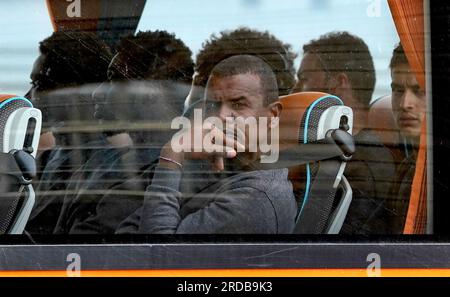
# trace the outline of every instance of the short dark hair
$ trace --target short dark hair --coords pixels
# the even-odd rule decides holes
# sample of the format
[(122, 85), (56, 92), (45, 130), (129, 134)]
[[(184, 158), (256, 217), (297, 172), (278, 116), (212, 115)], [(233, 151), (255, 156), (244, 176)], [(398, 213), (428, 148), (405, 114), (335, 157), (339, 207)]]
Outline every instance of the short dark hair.
[(244, 27), (240, 27), (232, 31), (221, 31), (217, 37), (214, 33), (208, 41), (204, 42), (202, 48), (196, 57), (196, 64), (195, 68), (197, 75), (195, 83), (200, 86), (205, 87), (210, 74), (213, 68), (221, 61), (235, 55), (253, 55), (260, 58), (270, 66), (276, 77), (280, 95), (288, 95), (295, 84), (295, 76), (294, 61), (297, 55), (291, 50), (291, 45), (284, 43), (271, 34), (267, 31), (262, 32)]
[(118, 46), (118, 52), (127, 62), (127, 66), (132, 68), (127, 73), (126, 79), (144, 80), (142, 79), (169, 80), (190, 83), (192, 79), (194, 64), (192, 58), (192, 53), (182, 40), (178, 39), (175, 35), (161, 30), (140, 32), (135, 35), (130, 35), (121, 39)]
[(403, 48), (401, 44), (400, 43), (394, 48), (393, 52), (389, 67), (390, 67), (391, 71), (394, 67), (404, 64), (409, 64), (405, 53)]
[(261, 59), (255, 56), (249, 55), (236, 55), (222, 61), (213, 68), (210, 77), (227, 77), (240, 74), (252, 74), (257, 75), (260, 79), (260, 83), (265, 99), (264, 106), (270, 104), (278, 100), (278, 88), (276, 78), (270, 66)]
[(367, 44), (360, 38), (344, 31), (345, 32), (331, 32), (321, 36), (318, 40), (313, 40), (303, 46), (304, 53), (317, 54), (324, 71), (332, 73), (345, 73), (348, 77), (352, 85), (353, 93), (361, 103), (368, 107), (372, 98), (376, 80), (373, 60)]
[(33, 82), (38, 81), (38, 91), (47, 91), (67, 87), (99, 82), (103, 82), (106, 78), (107, 69), (111, 59), (111, 52), (107, 44), (103, 41), (95, 34), (86, 32), (64, 31), (57, 31), (40, 43), (39, 49), (41, 54), (45, 55), (41, 71), (33, 78)]

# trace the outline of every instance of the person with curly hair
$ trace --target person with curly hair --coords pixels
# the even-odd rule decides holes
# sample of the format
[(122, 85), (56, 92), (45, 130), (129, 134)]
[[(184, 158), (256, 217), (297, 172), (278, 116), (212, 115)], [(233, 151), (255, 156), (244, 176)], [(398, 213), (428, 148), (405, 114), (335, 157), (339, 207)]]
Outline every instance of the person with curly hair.
[(29, 92), (29, 96), (32, 99), (36, 98), (37, 94), (67, 87), (78, 86), (90, 83), (94, 83), (103, 82), (106, 77), (106, 71), (111, 60), (111, 52), (107, 44), (93, 33), (70, 31), (57, 31), (47, 38), (40, 42), (39, 49), (40, 55), (35, 62), (30, 76), (32, 86)]
[[(56, 102), (47, 94), (58, 90), (102, 83), (106, 78), (106, 71), (111, 60), (112, 55), (108, 45), (93, 33), (69, 31), (57, 31), (41, 42), (39, 48), (40, 54), (34, 64), (30, 77), (32, 86), (26, 95), (36, 107), (40, 108), (43, 114), (43, 130), (48, 132), (52, 128), (70, 120), (75, 121), (93, 121), (93, 104), (89, 97), (75, 98), (71, 96), (65, 96), (64, 102)], [(71, 137), (66, 134), (55, 134), (57, 144), (71, 145)], [(77, 112), (77, 108), (82, 109)]]
[[(69, 182), (69, 187), (75, 194), (67, 195), (54, 233), (62, 234), (113, 233), (117, 225), (141, 204), (153, 163), (158, 158), (161, 146), (170, 139), (171, 135), (167, 130), (154, 129), (153, 125), (165, 125), (182, 112), (183, 102), (189, 91), (193, 70), (192, 54), (189, 48), (173, 34), (165, 31), (152, 31), (140, 32), (135, 35), (124, 37), (118, 44), (118, 51), (108, 68), (108, 81), (96, 90), (93, 95), (96, 106), (95, 116), (102, 124), (115, 129), (104, 131), (109, 146), (96, 152), (87, 163), (72, 176)], [(142, 192), (142, 196), (135, 194)]]
[(261, 31), (244, 27), (240, 27), (234, 30), (226, 30), (219, 33), (218, 35), (212, 34), (209, 40), (204, 42), (202, 48), (196, 56), (195, 72), (191, 92), (185, 103), (185, 111), (194, 103), (202, 99), (203, 92), (212, 69), (220, 62), (232, 56), (239, 55), (252, 55), (261, 59), (270, 66), (272, 70), (275, 74), (278, 86), (278, 91), (280, 96), (289, 94), (295, 83), (295, 76), (294, 61), (297, 55), (292, 50), (292, 45), (283, 42), (267, 31)]
[(111, 52), (107, 44), (93, 33), (69, 31), (57, 31), (41, 42), (39, 48), (40, 54), (35, 62), (30, 76), (32, 87), (26, 96), (30, 99), (37, 108), (41, 109), (43, 117), (43, 133), (41, 137), (40, 148), (46, 141), (52, 143), (45, 152), (40, 151), (37, 160), (40, 175), (39, 182), (36, 187), (37, 199), (27, 227), (28, 231), (34, 233), (51, 233), (57, 220), (62, 203), (63, 196), (51, 194), (66, 189), (67, 181), (75, 170), (84, 164), (91, 156), (94, 151), (88, 144), (101, 139), (101, 134), (94, 130), (81, 132), (80, 128), (96, 122), (94, 115), (94, 103), (91, 98), (92, 90), (106, 79), (106, 72), (112, 57)]
[(153, 31), (141, 31), (134, 35), (127, 36), (121, 39), (118, 45), (116, 54), (108, 70), (108, 80), (120, 80), (124, 79), (133, 80), (143, 80), (147, 79), (160, 80), (170, 80), (179, 82), (190, 83), (192, 78), (194, 64), (191, 57), (192, 53), (182, 40), (178, 38), (172, 33), (162, 30), (157, 30)]
[[(96, 118), (103, 121), (113, 121), (119, 119), (132, 121), (138, 119), (142, 119), (149, 115), (141, 114), (142, 108), (137, 108), (132, 102), (128, 102), (131, 98), (124, 97), (116, 98), (115, 93), (124, 86), (123, 82), (134, 81), (169, 81), (179, 84), (191, 84), (194, 66), (192, 59), (192, 53), (182, 40), (178, 39), (175, 35), (166, 31), (157, 30), (153, 31), (138, 32), (136, 35), (127, 36), (120, 40), (117, 53), (113, 58), (108, 68), (107, 75), (108, 81), (96, 90), (93, 95), (94, 100), (96, 103)], [(181, 112), (183, 107), (183, 99), (176, 102), (168, 102), (172, 107)], [(109, 136), (118, 132), (104, 131)]]

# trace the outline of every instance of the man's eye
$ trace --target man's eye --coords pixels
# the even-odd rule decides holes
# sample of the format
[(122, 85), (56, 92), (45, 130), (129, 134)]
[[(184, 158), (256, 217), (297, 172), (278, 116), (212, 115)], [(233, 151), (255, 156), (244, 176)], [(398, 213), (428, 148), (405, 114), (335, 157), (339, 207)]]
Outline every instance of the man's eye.
[(418, 89), (414, 91), (415, 95), (419, 97), (420, 99), (420, 97), (424, 97), (426, 94), (424, 93), (426, 92), (420, 89)]
[(244, 107), (244, 104), (240, 102), (233, 102), (232, 104), (232, 108), (234, 109), (238, 109)]
[(218, 109), (219, 105), (219, 103), (215, 101), (210, 100), (212, 101), (207, 101), (206, 104), (206, 108), (209, 110), (214, 110)]
[(393, 89), (392, 87), (392, 93), (395, 95), (400, 95), (404, 93), (404, 89), (394, 87)]

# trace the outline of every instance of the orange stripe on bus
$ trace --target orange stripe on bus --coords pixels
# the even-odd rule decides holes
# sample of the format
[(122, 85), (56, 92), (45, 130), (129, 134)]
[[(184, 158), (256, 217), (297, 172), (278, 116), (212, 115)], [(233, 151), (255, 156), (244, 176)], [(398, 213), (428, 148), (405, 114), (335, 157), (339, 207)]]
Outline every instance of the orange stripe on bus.
[[(188, 269), (184, 270), (124, 270), (80, 271), (80, 277), (365, 277), (369, 276), (367, 269), (217, 269), (201, 270)], [(450, 277), (450, 269), (381, 269), (381, 277)], [(65, 277), (70, 275), (65, 271), (0, 271), (0, 277)]]

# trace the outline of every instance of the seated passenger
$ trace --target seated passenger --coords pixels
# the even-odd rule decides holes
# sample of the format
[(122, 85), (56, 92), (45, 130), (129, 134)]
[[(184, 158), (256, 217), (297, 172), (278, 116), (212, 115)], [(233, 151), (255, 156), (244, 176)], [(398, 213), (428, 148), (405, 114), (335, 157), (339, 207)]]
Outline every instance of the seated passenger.
[(32, 86), (27, 95), (42, 112), (43, 120), (43, 131), (46, 138), (51, 140), (45, 154), (40, 154), (37, 158), (38, 168), (42, 173), (36, 188), (36, 203), (27, 226), (27, 231), (33, 233), (51, 233), (56, 223), (62, 205), (63, 193), (67, 186), (67, 181), (75, 170), (90, 158), (91, 153), (99, 146), (104, 146), (100, 133), (85, 131), (86, 127), (96, 122), (93, 116), (94, 105), (90, 95), (93, 84), (103, 82), (106, 77), (106, 72), (111, 56), (108, 46), (94, 34), (88, 33), (64, 31), (55, 33), (40, 43), (40, 55), (34, 64), (31, 76)]
[(426, 109), (426, 93), (420, 86), (413, 71), (410, 66), (402, 46), (399, 44), (394, 50), (390, 64), (392, 83), (392, 107), (396, 123), (405, 142), (409, 144), (408, 154), (397, 170), (396, 177), (391, 190), (391, 194), (388, 198), (387, 204), (391, 215), (390, 225), (392, 226), (391, 232), (395, 234), (402, 234), (408, 209), (411, 187), (415, 171), (415, 166), (422, 125), (425, 117)]
[[(118, 96), (126, 96), (129, 108), (122, 110), (114, 110), (116, 119), (123, 123), (130, 123), (129, 126), (150, 125), (162, 126), (161, 130), (149, 128), (139, 128), (135, 130), (125, 127), (123, 135), (127, 135), (132, 142), (132, 146), (116, 147), (112, 145), (95, 153), (92, 157), (71, 179), (69, 188), (75, 187), (76, 195), (67, 199), (55, 232), (59, 233), (82, 234), (102, 234), (113, 233), (120, 222), (142, 205), (143, 196), (146, 188), (153, 175), (153, 170), (159, 155), (161, 148), (171, 137), (170, 131), (164, 129), (164, 125), (169, 125), (171, 119), (180, 115), (182, 103), (189, 91), (189, 85), (166, 81), (156, 81), (152, 82), (130, 82), (113, 93)], [(85, 179), (80, 180), (77, 176), (87, 175)], [(179, 103), (175, 106), (170, 105), (170, 101)]]
[(383, 219), (377, 216), (375, 210), (381, 207), (386, 196), (395, 169), (392, 156), (389, 150), (383, 146), (377, 135), (368, 128), (368, 111), (375, 84), (375, 72), (371, 54), (367, 46), (363, 40), (346, 32), (334, 32), (325, 35), (303, 46), (304, 55), (298, 73), (298, 80), (295, 91), (317, 91), (332, 94), (341, 98), (345, 104), (353, 109), (354, 117), (353, 133), (355, 137), (356, 152), (348, 163), (344, 173), (351, 185), (353, 192), (353, 199), (341, 232), (345, 234), (363, 234), (384, 233)]
[[(259, 129), (264, 131), (253, 144), (248, 137), (249, 130), (245, 129), (245, 141), (238, 137), (236, 141), (216, 126), (193, 127), (180, 131), (183, 150), (179, 150), (169, 142), (164, 146), (151, 184), (147, 189), (142, 207), (123, 222), (116, 233), (172, 234), (176, 233), (193, 234), (269, 234), (292, 233), (295, 224), (296, 204), (287, 169), (273, 170), (254, 170), (251, 164), (262, 160), (260, 146), (264, 138), (270, 138), (271, 130), (279, 128), (277, 122), (282, 106), (278, 101), (278, 89), (275, 76), (269, 66), (259, 58), (247, 55), (237, 55), (220, 62), (211, 73), (205, 94), (205, 116), (215, 116), (220, 123), (237, 119), (259, 119)], [(194, 193), (185, 190), (193, 180), (184, 180), (183, 170), (190, 158), (201, 158), (210, 161), (211, 182), (200, 190)], [(190, 145), (187, 139), (198, 133), (203, 136), (206, 132), (208, 136), (201, 147), (196, 146), (194, 141)], [(262, 118), (268, 119), (267, 124), (263, 124)], [(253, 152), (252, 145), (256, 145), (257, 149)]]
[(266, 31), (264, 32), (244, 27), (240, 27), (231, 31), (221, 31), (219, 37), (213, 34), (210, 39), (205, 42), (196, 57), (195, 72), (193, 79), (191, 92), (185, 103), (185, 109), (197, 102), (202, 101), (205, 87), (212, 69), (221, 61), (232, 56), (245, 54), (257, 56), (267, 63), (272, 69), (276, 77), (280, 96), (289, 94), (295, 83), (295, 76), (294, 61), (297, 55), (293, 52), (290, 44), (284, 43)]
[[(170, 138), (171, 134), (163, 130), (144, 128), (148, 125), (168, 125), (173, 118), (181, 114), (184, 100), (188, 93), (193, 71), (193, 64), (190, 51), (180, 39), (164, 31), (139, 32), (136, 36), (129, 36), (122, 39), (118, 47), (118, 52), (108, 68), (108, 81), (93, 94), (96, 104), (96, 116), (106, 128), (105, 135), (109, 145), (104, 149), (96, 152), (87, 163), (72, 176), (69, 183), (69, 191), (65, 197), (64, 204), (54, 233), (113, 233), (119, 223), (140, 206), (145, 188), (142, 184), (143, 179), (147, 179), (152, 162), (158, 159), (160, 149)], [(122, 197), (118, 197), (115, 193), (122, 193)]]

